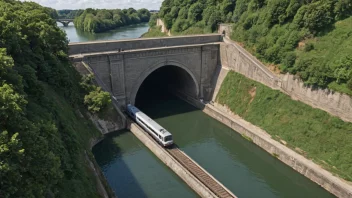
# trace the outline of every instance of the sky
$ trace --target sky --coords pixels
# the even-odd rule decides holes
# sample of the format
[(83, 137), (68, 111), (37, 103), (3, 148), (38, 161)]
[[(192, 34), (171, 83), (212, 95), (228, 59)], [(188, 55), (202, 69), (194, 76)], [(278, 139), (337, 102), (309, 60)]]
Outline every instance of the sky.
[(25, 0), (28, 1), (32, 1), (38, 3), (43, 6), (48, 7), (50, 7), (58, 10), (63, 9), (75, 9), (96, 8), (100, 8), (113, 9), (120, 8), (120, 9), (133, 7), (134, 9), (146, 8), (150, 10), (152, 9), (155, 10), (159, 10), (160, 7), (163, 0)]

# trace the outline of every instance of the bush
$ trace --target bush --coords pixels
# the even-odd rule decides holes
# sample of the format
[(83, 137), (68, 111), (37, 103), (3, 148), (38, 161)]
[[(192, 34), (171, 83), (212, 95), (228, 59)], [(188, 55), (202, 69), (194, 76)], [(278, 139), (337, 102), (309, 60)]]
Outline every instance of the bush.
[(177, 19), (175, 23), (173, 24), (172, 28), (172, 32), (181, 32), (189, 28), (190, 26), (190, 24), (188, 20), (182, 19)]
[(157, 24), (158, 14), (152, 14), (150, 19), (149, 23), (148, 23), (151, 28), (155, 27)]
[(289, 68), (293, 67), (295, 63), (296, 59), (296, 54), (293, 52), (289, 52), (287, 53), (286, 54), (286, 55), (282, 62), (282, 66), (283, 64), (284, 68), (286, 68), (285, 71), (284, 72), (288, 71), (286, 69)]
[(84, 98), (84, 105), (85, 103), (88, 107), (88, 110), (95, 113), (100, 111), (106, 107), (107, 105), (111, 104), (111, 98), (109, 93), (104, 91), (102, 91), (100, 87), (96, 87), (96, 89), (92, 91), (87, 95)]
[(347, 83), (348, 88), (352, 90), (352, 77)]
[(173, 19), (171, 15), (171, 13), (170, 15), (169, 13), (165, 15), (164, 20), (165, 26), (169, 31), (172, 27), (173, 23)]
[(305, 52), (308, 52), (314, 49), (314, 44), (312, 43), (306, 43), (304, 49)]
[(275, 45), (276, 46), (273, 46), (269, 48), (265, 51), (265, 59), (268, 61), (276, 64), (280, 62), (280, 47)]

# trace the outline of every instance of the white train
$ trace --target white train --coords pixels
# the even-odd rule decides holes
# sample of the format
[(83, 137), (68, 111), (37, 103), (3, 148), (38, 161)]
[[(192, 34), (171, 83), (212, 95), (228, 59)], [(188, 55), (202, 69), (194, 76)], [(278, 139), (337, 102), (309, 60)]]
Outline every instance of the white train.
[(127, 104), (127, 112), (130, 117), (131, 117), (144, 129), (155, 139), (162, 145), (165, 147), (173, 144), (173, 141), (172, 134), (166, 130), (153, 120), (146, 115), (133, 105), (129, 104), (128, 106)]

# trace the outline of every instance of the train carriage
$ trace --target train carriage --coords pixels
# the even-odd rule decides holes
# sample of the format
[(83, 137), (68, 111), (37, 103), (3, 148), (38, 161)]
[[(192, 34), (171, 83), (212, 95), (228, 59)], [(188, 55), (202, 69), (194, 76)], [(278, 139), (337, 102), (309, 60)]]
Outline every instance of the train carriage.
[(157, 123), (137, 108), (134, 106), (129, 104), (128, 106), (127, 104), (127, 111), (128, 115), (132, 118), (155, 139), (159, 143), (165, 147), (173, 144), (173, 141), (172, 134), (162, 127)]

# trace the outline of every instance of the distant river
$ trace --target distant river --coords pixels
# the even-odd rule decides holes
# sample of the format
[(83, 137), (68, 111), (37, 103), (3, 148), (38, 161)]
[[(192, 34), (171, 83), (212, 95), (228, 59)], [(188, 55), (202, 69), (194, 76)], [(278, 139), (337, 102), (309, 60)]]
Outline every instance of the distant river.
[(76, 29), (72, 23), (70, 23), (68, 27), (64, 27), (61, 23), (57, 23), (59, 27), (63, 29), (65, 31), (70, 42), (84, 42), (88, 41), (105, 40), (111, 40), (126, 39), (139, 38), (143, 33), (147, 32), (149, 27), (148, 23), (144, 23), (135, 25), (131, 25), (118, 28), (118, 29), (107, 31), (108, 32), (98, 33), (94, 34), (81, 31)]

